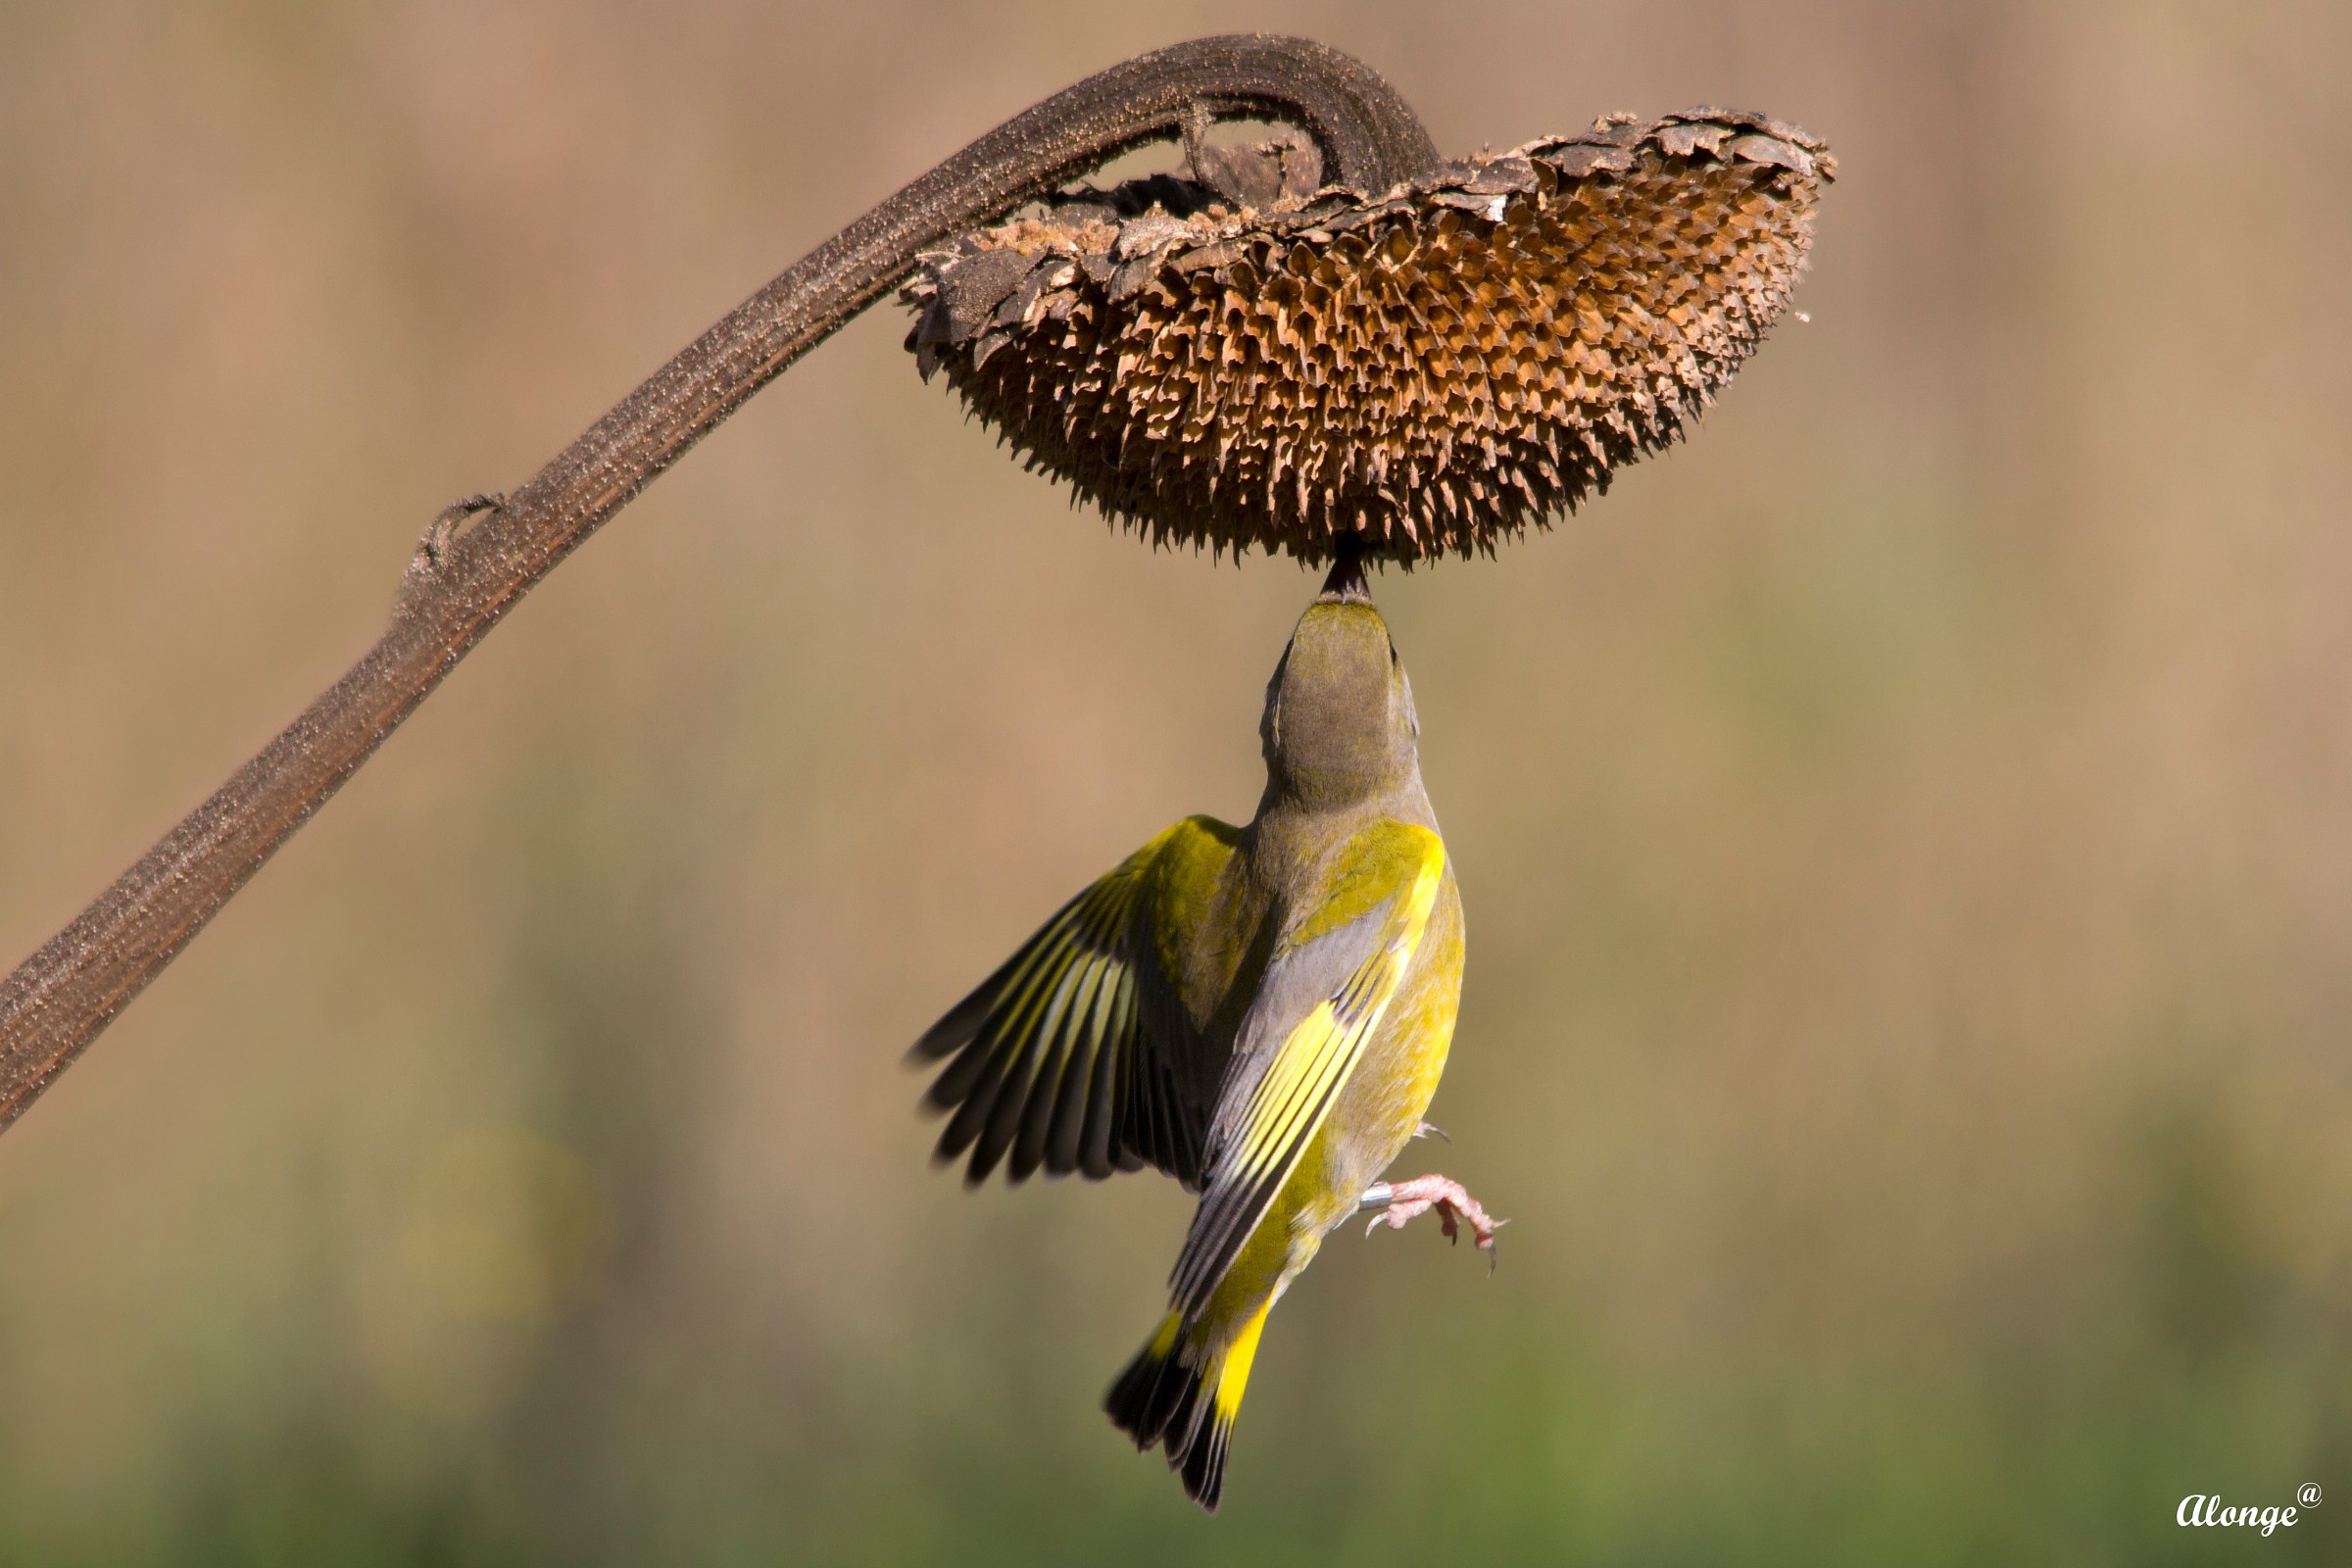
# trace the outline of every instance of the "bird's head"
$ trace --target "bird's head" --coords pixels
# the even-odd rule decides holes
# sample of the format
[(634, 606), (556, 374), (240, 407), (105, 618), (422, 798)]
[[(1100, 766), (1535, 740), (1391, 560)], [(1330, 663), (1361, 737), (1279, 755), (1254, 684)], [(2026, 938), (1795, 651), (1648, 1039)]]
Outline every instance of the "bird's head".
[(1385, 622), (1371, 602), (1360, 572), (1343, 564), (1301, 617), (1269, 685), (1260, 732), (1272, 790), (1312, 808), (1338, 807), (1379, 795), (1409, 782), (1417, 770), (1417, 722), (1409, 683)]

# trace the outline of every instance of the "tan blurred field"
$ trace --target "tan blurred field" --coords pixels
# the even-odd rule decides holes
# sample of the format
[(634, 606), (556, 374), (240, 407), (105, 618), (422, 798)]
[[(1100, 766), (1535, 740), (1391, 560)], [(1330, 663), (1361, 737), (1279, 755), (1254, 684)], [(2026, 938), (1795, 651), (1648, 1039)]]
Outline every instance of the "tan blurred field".
[[(692, 334), (871, 202), (1034, 99), (1143, 47), (1246, 26), (1313, 34), (1388, 73), (1450, 152), (1703, 101), (1767, 109), (1828, 137), (1841, 164), (1798, 307), (1686, 448), (1637, 466), (1587, 513), (1502, 556), (1378, 585), (1418, 690), (1428, 776), (1461, 873), (1472, 940), (1443, 1164), (1512, 1220), (1497, 1277), (1425, 1232), (1335, 1243), (1274, 1319), (1215, 1522), (1117, 1441), (1095, 1404), (1155, 1312), (1188, 1205), (1156, 1177), (968, 1194), (932, 1169), (901, 1050), (1058, 901), (1184, 811), (1250, 812), (1261, 685), (1313, 583), (1292, 564), (1150, 554), (1010, 464), (900, 351), (904, 315), (879, 308), (761, 396), (544, 586), (0, 1147), (0, 1560), (34, 1562), (1401, 1562), (1919, 1564), (2345, 1561), (2352, 1500), (2352, 13), (2312, 5), (864, 5), (12, 1), (0, 40), (0, 962), (30, 951), (367, 645), (420, 529), (455, 496), (515, 484)], [(2276, 1504), (2310, 1481), (2337, 1497), (2267, 1543), (2174, 1525), (2184, 1494)]]

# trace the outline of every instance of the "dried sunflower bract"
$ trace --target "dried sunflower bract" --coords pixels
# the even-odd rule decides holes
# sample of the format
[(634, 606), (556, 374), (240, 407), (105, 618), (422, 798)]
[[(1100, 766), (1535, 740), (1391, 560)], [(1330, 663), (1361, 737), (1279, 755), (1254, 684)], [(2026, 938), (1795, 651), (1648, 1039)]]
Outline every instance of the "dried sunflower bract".
[(902, 296), (919, 315), (906, 342), (927, 379), (935, 368), (1029, 462), (1153, 541), (1328, 559), (1348, 535), (1369, 555), (1406, 562), (1481, 551), (1604, 488), (1613, 468), (1668, 444), (1707, 406), (1783, 310), (1806, 258), (1820, 186), (1836, 173), (1824, 144), (1798, 128), (1754, 115), (1699, 108), (1647, 122), (1610, 116), (1587, 133), (1442, 166), (1425, 179), (1377, 195), (1323, 184), (1315, 147), (1295, 133), (1255, 146), (1196, 147), (1184, 172), (1058, 195), (1042, 211), (931, 254)]

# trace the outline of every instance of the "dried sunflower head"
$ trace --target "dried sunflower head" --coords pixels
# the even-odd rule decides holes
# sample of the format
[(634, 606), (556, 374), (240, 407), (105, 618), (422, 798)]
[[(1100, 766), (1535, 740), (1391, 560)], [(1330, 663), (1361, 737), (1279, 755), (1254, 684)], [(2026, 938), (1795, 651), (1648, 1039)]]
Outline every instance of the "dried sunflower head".
[(1315, 147), (1297, 135), (1246, 148), (1195, 145), (1185, 172), (1057, 196), (1041, 215), (970, 235), (926, 261), (902, 297), (919, 313), (907, 342), (927, 379), (935, 368), (1029, 462), (1153, 540), (1329, 560), (1349, 539), (1368, 555), (1406, 562), (1481, 551), (1606, 487), (1612, 468), (1670, 443), (1705, 407), (1781, 313), (1806, 258), (1816, 198), (1836, 167), (1819, 139), (1760, 116), (1700, 108), (1648, 122), (1611, 116), (1586, 133), (1450, 164), (1383, 194), (1325, 185)]

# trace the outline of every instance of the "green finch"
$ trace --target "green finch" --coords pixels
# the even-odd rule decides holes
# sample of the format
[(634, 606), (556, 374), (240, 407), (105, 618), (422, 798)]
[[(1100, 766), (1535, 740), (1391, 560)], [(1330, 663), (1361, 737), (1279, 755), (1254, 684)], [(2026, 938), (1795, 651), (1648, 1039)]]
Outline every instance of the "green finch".
[(1177, 822), (1075, 898), (913, 1047), (913, 1060), (945, 1062), (925, 1099), (950, 1118), (937, 1147), (942, 1162), (965, 1156), (974, 1186), (1002, 1165), (1015, 1184), (1037, 1171), (1098, 1178), (1150, 1163), (1200, 1195), (1160, 1326), (1107, 1394), (1106, 1412), (1144, 1450), (1161, 1445), (1193, 1499), (1216, 1509), (1230, 1434), (1268, 1311), (1332, 1230), (1366, 1207), (1394, 1227), (1434, 1208), (1450, 1238), (1463, 1223), (1491, 1250), (1495, 1225), (1458, 1184), (1435, 1175), (1390, 1185), (1378, 1179), (1419, 1131), (1446, 1059), (1459, 995), (1465, 934), (1454, 875), (1417, 766), (1417, 723), (1406, 674), (1355, 564), (1345, 560), (1298, 622), (1270, 683), (1260, 730), (1268, 780), (1253, 821), (1240, 829), (1202, 815)]

